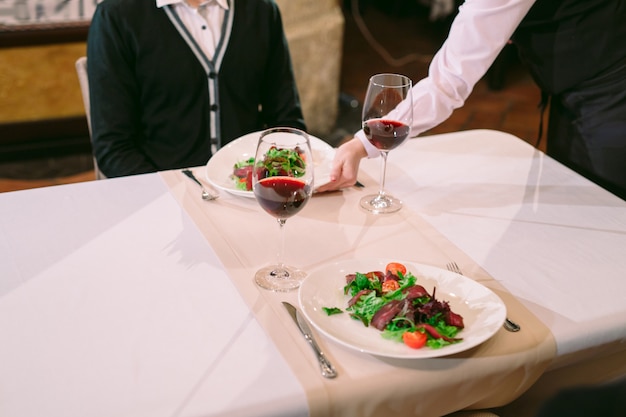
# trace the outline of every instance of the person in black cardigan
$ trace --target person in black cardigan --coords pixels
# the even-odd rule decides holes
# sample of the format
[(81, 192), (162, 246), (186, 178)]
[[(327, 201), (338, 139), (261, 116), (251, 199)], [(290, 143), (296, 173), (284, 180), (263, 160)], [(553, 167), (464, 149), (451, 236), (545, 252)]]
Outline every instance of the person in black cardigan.
[(93, 150), (100, 170), (107, 177), (130, 175), (206, 164), (213, 152), (240, 136), (269, 127), (287, 126), (306, 130), (289, 52), (278, 7), (272, 0), (228, 0), (221, 29), (221, 37), (210, 60), (181, 19), (175, 7), (177, 0), (104, 0), (97, 7), (90, 26), (87, 44), (87, 53)]

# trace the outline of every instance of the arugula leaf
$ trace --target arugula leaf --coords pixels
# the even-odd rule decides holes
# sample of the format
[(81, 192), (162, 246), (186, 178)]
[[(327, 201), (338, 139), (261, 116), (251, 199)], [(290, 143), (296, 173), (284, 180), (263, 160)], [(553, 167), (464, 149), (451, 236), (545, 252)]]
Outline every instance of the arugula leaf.
[(355, 279), (348, 284), (344, 287), (344, 293), (352, 296), (356, 295), (359, 291), (364, 290), (373, 290), (380, 293), (382, 289), (382, 285), (378, 279), (369, 279), (366, 274), (361, 273), (357, 272), (355, 275)]
[(344, 311), (339, 308), (335, 307), (322, 307), (322, 310), (329, 316), (337, 314), (342, 314), (343, 312)]
[(433, 338), (429, 335), (427, 340), (426, 345), (427, 346), (433, 349), (438, 349), (451, 344), (451, 342), (449, 342), (441, 338), (437, 338), (437, 339)]
[(398, 282), (401, 290), (416, 284), (415, 283), (417, 282), (417, 278), (411, 273), (409, 272), (405, 275), (400, 272), (398, 274), (399, 278)]
[(346, 309), (352, 312), (352, 317), (356, 318), (362, 321), (365, 326), (369, 326), (369, 324), (376, 311), (387, 302), (380, 297), (377, 297), (376, 293), (373, 291), (360, 297), (358, 301), (352, 306)]
[(405, 328), (399, 329), (395, 328), (397, 329), (384, 329), (381, 334), (382, 337), (388, 340), (394, 341), (396, 342), (403, 343), (402, 336), (406, 331), (410, 331)]
[(456, 326), (448, 325), (447, 325), (443, 319), (440, 319), (435, 326), (435, 327), (439, 333), (440, 334), (447, 337), (454, 338), (455, 338), (459, 331), (459, 330)]
[(292, 175), (295, 177), (300, 177), (304, 175), (306, 164), (300, 153), (295, 150), (272, 147), (267, 152), (263, 160), (260, 164), (264, 167), (267, 172), (266, 177), (285, 175)]
[(253, 157), (248, 158), (248, 159), (236, 162), (234, 166), (235, 169), (242, 168), (253, 165), (255, 160), (255, 158)]

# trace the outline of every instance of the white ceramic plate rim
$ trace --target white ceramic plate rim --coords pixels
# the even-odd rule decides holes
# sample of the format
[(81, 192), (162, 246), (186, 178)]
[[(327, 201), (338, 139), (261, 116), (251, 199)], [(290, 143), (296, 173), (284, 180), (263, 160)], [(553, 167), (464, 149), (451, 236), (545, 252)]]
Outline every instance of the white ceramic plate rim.
[[(488, 340), (501, 328), (506, 316), (506, 308), (500, 297), (483, 285), (467, 277), (439, 268), (414, 262), (385, 259), (354, 259), (334, 262), (311, 270), (299, 288), (298, 299), (300, 307), (305, 316), (320, 333), (342, 345), (364, 353), (386, 357), (413, 359), (441, 357), (461, 352), (472, 348)], [(360, 322), (350, 318), (346, 313), (329, 316), (323, 311), (322, 307), (338, 307), (345, 311), (348, 297), (343, 294), (346, 274), (379, 270), (383, 271), (388, 262), (401, 262), (418, 278), (417, 282), (431, 292), (436, 285), (436, 298), (441, 301), (448, 301), (453, 311), (463, 316), (465, 327), (458, 335), (463, 341), (437, 349), (426, 348), (412, 349), (403, 344), (385, 339), (381, 336), (381, 332), (372, 327), (366, 327)]]
[[(205, 177), (210, 184), (217, 188), (235, 195), (254, 198), (253, 192), (237, 189), (233, 181), (230, 177), (232, 173), (234, 164), (239, 161), (246, 160), (254, 156), (259, 138), (262, 132), (258, 131), (243, 136), (231, 142), (222, 148), (214, 155), (210, 159), (206, 165), (205, 172)], [(314, 172), (314, 183), (316, 188), (329, 182), (331, 165), (335, 154), (335, 149), (327, 143), (320, 139), (309, 134), (309, 137), (315, 163)]]

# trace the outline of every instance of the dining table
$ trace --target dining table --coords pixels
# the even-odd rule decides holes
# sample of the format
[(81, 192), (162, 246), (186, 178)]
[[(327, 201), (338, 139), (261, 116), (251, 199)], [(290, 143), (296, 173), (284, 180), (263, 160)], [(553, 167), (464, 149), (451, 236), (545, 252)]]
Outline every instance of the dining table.
[(424, 358), (399, 357), (363, 351), (337, 340), (313, 325), (315, 340), (338, 372), (335, 378), (323, 378), (314, 353), (282, 302), (303, 308), (299, 290), (275, 292), (259, 288), (252, 279), (256, 270), (275, 260), (279, 245), (278, 224), (254, 199), (214, 187), (205, 174), (205, 166), (189, 167), (209, 190), (220, 194), (216, 200), (203, 201), (199, 187), (178, 169), (0, 194), (0, 416), (14, 417), (303, 416), (379, 417), (436, 416), (488, 409), (499, 415), (533, 415), (543, 397), (561, 388), (614, 381), (626, 375), (626, 202), (546, 155), (520, 138), (495, 130), (469, 130), (410, 139), (389, 153), (384, 189), (402, 199), (403, 207), (394, 214), (372, 214), (359, 207), (360, 198), (379, 189), (381, 158), (363, 159), (357, 180), (364, 186), (314, 194), (305, 207), (285, 223), (285, 260), (313, 276), (314, 272), (337, 263), (394, 261), (412, 263), (446, 271), (449, 264), (456, 263), (462, 275), (494, 293), (506, 308), (506, 316), (522, 327), (516, 333), (499, 328), (483, 342), (459, 352)]

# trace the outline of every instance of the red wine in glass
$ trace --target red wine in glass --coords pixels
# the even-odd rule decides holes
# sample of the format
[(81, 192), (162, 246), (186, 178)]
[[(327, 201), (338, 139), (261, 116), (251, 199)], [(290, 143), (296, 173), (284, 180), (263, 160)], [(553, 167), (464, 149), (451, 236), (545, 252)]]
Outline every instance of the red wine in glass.
[(363, 107), (362, 120), (363, 132), (368, 141), (374, 145), (380, 152), (382, 161), (380, 186), (378, 194), (365, 196), (360, 201), (361, 207), (374, 214), (391, 213), (398, 211), (402, 206), (402, 202), (397, 198), (387, 193), (384, 188), (385, 184), (386, 162), (389, 151), (401, 145), (407, 138), (410, 132), (410, 127), (412, 123), (412, 99), (411, 95), (412, 83), (408, 77), (397, 74), (376, 74), (370, 78)]
[(376, 119), (371, 119), (364, 122), (363, 131), (368, 140), (378, 149), (388, 151), (395, 148), (401, 144), (408, 136), (410, 129), (406, 124), (394, 120)]
[[(258, 142), (254, 160), (254, 167), (252, 171), (252, 187), (253, 193), (260, 207), (276, 219), (280, 229), (278, 254), (276, 262), (261, 268), (255, 274), (255, 281), (260, 287), (275, 291), (288, 291), (298, 288), (306, 273), (298, 268), (285, 264), (282, 259), (285, 245), (285, 226), (287, 219), (295, 215), (303, 209), (311, 196), (314, 184), (314, 163), (308, 135), (301, 130), (285, 127), (276, 127), (263, 131)], [(264, 239), (269, 240), (266, 235)]]
[(269, 177), (259, 180), (256, 187), (254, 187), (254, 194), (260, 206), (268, 213), (277, 218), (288, 218), (299, 212), (305, 205), (311, 194), (310, 185), (303, 181), (296, 178), (295, 177)]

